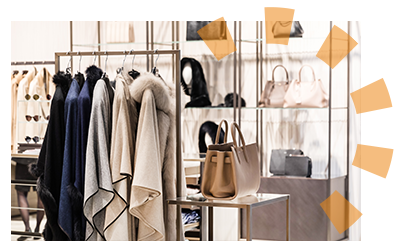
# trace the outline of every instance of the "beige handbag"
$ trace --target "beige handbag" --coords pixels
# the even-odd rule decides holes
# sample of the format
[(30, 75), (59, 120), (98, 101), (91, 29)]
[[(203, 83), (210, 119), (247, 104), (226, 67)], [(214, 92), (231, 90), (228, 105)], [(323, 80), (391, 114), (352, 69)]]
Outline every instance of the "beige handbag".
[[(328, 106), (328, 95), (320, 79), (316, 80), (314, 71), (312, 67), (308, 65), (301, 66), (299, 73), (299, 79), (293, 80), (288, 89), (285, 96), (284, 101), (284, 108), (323, 108)], [(311, 68), (314, 80), (311, 82), (307, 82), (301, 81), (301, 70), (306, 66)]]
[[(204, 197), (208, 199), (223, 199), (230, 200), (254, 194), (258, 191), (260, 184), (260, 174), (258, 152), (258, 148), (255, 143), (246, 145), (242, 134), (238, 126), (235, 122), (231, 124), (231, 130), (233, 143), (226, 143), (228, 131), (225, 132), (224, 143), (218, 144), (209, 145), (206, 156), (204, 168), (202, 175), (201, 191)], [(233, 128), (236, 128), (244, 146), (239, 147), (234, 136)], [(215, 143), (217, 142), (223, 122), (228, 130), (228, 124), (226, 120), (222, 120), (219, 125)]]
[[(261, 96), (259, 103), (259, 107), (283, 107), (284, 99), (287, 90), (289, 86), (289, 80), (288, 73), (285, 67), (281, 65), (278, 65), (273, 69), (272, 74), (272, 80), (267, 82)], [(284, 81), (275, 81), (274, 76), (274, 72), (277, 67), (281, 67), (285, 70), (286, 76), (286, 80)]]

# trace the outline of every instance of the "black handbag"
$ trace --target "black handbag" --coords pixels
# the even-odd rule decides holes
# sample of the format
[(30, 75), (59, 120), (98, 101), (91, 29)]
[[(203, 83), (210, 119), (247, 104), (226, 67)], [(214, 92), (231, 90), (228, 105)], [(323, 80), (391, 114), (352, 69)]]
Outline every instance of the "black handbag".
[(210, 21), (187, 21), (187, 28), (186, 39), (187, 41), (200, 40), (226, 40), (226, 26), (225, 22), (221, 21), (219, 25), (214, 26), (208, 30), (207, 34), (203, 39), (198, 35), (197, 31), (199, 30), (210, 23), (212, 22)]
[(302, 150), (298, 149), (274, 149), (271, 154), (270, 165), (270, 172), (275, 175), (285, 175), (285, 168), (286, 156), (291, 155), (303, 155), (303, 154)]
[(288, 155), (286, 156), (285, 165), (285, 175), (288, 176), (293, 176), (310, 177), (312, 173), (312, 163), (311, 159), (307, 156), (301, 155)]

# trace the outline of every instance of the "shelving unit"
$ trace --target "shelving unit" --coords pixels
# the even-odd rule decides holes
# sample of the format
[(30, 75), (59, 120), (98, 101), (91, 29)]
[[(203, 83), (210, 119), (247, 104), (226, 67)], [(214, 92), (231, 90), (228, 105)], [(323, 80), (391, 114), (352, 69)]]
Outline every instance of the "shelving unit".
[[(260, 150), (260, 168), (262, 175), (261, 186), (259, 192), (287, 193), (287, 187), (302, 188), (309, 190), (318, 189), (318, 200), (324, 200), (335, 190), (339, 190), (345, 198), (349, 199), (349, 169), (350, 163), (349, 154), (350, 112), (349, 108), (350, 100), (350, 55), (347, 56), (347, 62), (346, 105), (333, 105), (332, 86), (332, 78), (335, 74), (330, 67), (328, 79), (329, 85), (329, 106), (325, 108), (278, 108), (258, 107), (258, 99), (264, 87), (268, 74), (265, 68), (272, 60), (283, 60), (282, 58), (287, 56), (291, 61), (293, 57), (302, 59), (303, 56), (315, 56), (318, 51), (308, 48), (301, 50), (287, 51), (275, 53), (268, 52), (269, 46), (265, 44), (263, 21), (255, 21), (255, 38), (242, 38), (242, 21), (229, 22), (232, 37), (238, 50), (226, 58), (229, 63), (222, 66), (230, 68), (233, 73), (229, 79), (232, 83), (232, 88), (234, 95), (234, 107), (215, 107), (187, 108), (182, 110), (182, 117), (203, 113), (210, 114), (215, 112), (213, 117), (221, 115), (225, 118), (229, 117), (241, 126), (243, 122), (248, 122), (243, 117), (254, 111), (255, 121), (255, 138)], [(326, 116), (326, 121), (321, 120), (315, 122), (325, 123), (327, 140), (326, 155), (326, 174), (317, 173), (311, 178), (290, 178), (270, 177), (268, 171), (268, 154), (272, 148), (266, 148), (266, 141), (270, 135), (264, 125), (271, 113), (279, 115), (284, 114), (288, 117), (317, 112)], [(92, 44), (75, 44), (71, 42), (71, 46), (101, 48), (102, 46), (119, 45), (146, 46), (146, 50), (153, 50), (159, 46), (168, 46), (176, 50), (182, 49), (182, 57), (189, 56), (185, 52), (183, 47), (200, 45), (204, 41), (188, 41), (182, 40), (179, 27), (183, 27), (179, 21), (171, 21), (170, 25), (171, 31), (171, 39), (167, 41), (154, 41), (155, 25), (154, 21), (146, 21), (146, 41), (139, 41), (132, 43), (117, 43), (113, 44), (101, 43), (100, 38), (100, 22), (98, 22), (98, 43)], [(236, 104), (236, 95), (240, 101), (243, 93), (242, 85), (243, 77), (243, 44), (251, 44), (255, 46), (255, 80), (256, 100), (248, 100), (247, 107), (241, 107), (240, 102)], [(341, 165), (337, 162), (332, 162), (332, 142), (339, 139), (332, 137), (332, 126), (345, 122), (346, 138), (343, 146), (345, 154), (346, 162), (342, 167), (345, 172), (338, 174), (332, 171), (332, 165)], [(341, 235), (335, 235), (332, 225), (324, 213), (320, 214), (322, 210), (316, 206), (317, 202), (313, 200), (315, 210), (309, 209), (312, 213), (321, 215), (318, 227), (314, 224), (313, 228), (322, 232), (320, 238), (302, 238), (312, 240), (335, 240), (348, 238), (348, 231)], [(269, 220), (273, 215), (278, 213), (279, 208), (268, 211), (267, 207), (264, 214), (254, 214), (254, 225), (257, 226), (257, 221)], [(326, 37), (315, 37), (289, 38), (297, 43), (302, 43), (310, 41), (323, 43)], [(197, 154), (189, 154), (183, 153), (183, 162), (205, 161)], [(293, 213), (291, 220), (296, 220), (296, 197), (291, 204)], [(153, 55), (147, 55), (147, 71), (153, 66)], [(173, 69), (173, 80), (177, 78), (178, 70)], [(200, 62), (208, 62), (208, 56), (202, 56)], [(292, 231), (292, 239), (302, 240)], [(348, 34), (351, 35), (351, 22), (348, 22)], [(292, 122), (288, 119), (281, 123), (283, 124)], [(329, 22), (329, 29), (332, 29), (333, 22)], [(262, 239), (273, 239), (263, 235)], [(292, 230), (296, 230), (297, 226), (292, 226)], [(317, 161), (317, 165), (325, 165)], [(340, 118), (331, 118), (336, 115)], [(299, 225), (296, 221), (290, 222)], [(177, 64), (173, 60), (172, 65)], [(275, 225), (277, 229), (280, 225)], [(307, 228), (301, 230), (311, 230)], [(256, 232), (261, 230), (252, 230)]]

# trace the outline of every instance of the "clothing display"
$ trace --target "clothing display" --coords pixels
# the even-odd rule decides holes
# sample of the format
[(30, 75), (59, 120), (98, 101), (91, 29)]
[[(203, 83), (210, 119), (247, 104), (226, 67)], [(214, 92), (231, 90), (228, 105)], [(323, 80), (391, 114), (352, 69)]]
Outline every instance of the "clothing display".
[(200, 220), (200, 215), (196, 212), (198, 211), (186, 209), (182, 209), (182, 221), (184, 225), (192, 223), (199, 222)]
[(69, 238), (60, 227), (58, 223), (58, 210), (60, 198), (60, 193), (62, 174), (64, 148), (65, 134), (64, 105), (72, 79), (71, 75), (60, 72), (53, 76), (53, 81), (56, 86), (56, 90), (53, 97), (50, 112), (50, 118), (45, 136), (36, 166), (30, 169), (33, 176), (38, 178), (37, 184), (38, 194), (44, 206), (47, 220), (44, 232), (43, 232), (45, 240), (66, 240)]
[[(40, 152), (38, 164), (32, 171), (39, 177), (38, 192), (43, 201), (48, 219), (45, 234), (45, 240), (84, 240), (93, 241), (116, 240), (176, 240), (176, 220), (177, 210), (172, 208), (165, 212), (166, 200), (177, 197), (176, 158), (175, 96), (174, 87), (165, 82), (159, 74), (145, 73), (135, 74), (136, 80), (132, 78), (130, 73), (123, 70), (116, 76), (116, 90), (112, 87), (102, 70), (93, 65), (86, 69), (86, 79), (81, 89), (77, 75), (73, 80), (70, 74), (58, 73), (53, 78), (57, 88), (50, 110), (50, 119), (43, 146)], [(182, 170), (181, 196), (186, 195), (185, 181)], [(63, 140), (56, 142), (55, 135)]]
[(20, 71), (16, 74), (12, 73), (11, 78), (11, 150), (14, 152), (17, 146), (16, 143), (17, 143), (16, 139), (17, 119), (17, 107), (18, 89), (19, 83), (23, 78), (25, 76), (22, 71)]

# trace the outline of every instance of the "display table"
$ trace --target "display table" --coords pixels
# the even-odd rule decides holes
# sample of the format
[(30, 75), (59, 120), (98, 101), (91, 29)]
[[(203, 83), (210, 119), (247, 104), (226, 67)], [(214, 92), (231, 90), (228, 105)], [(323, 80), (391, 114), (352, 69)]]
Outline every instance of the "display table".
[[(201, 194), (191, 195), (184, 197), (179, 197), (175, 199), (168, 199), (167, 201), (168, 205), (184, 205), (199, 206), (202, 212), (200, 225), (201, 229), (201, 240), (213, 240), (213, 234), (212, 230), (213, 224), (213, 207), (237, 208), (245, 210), (246, 236), (246, 240), (251, 241), (252, 239), (252, 218), (253, 208), (264, 206), (283, 201), (286, 201), (286, 240), (290, 240), (290, 227), (289, 223), (290, 219), (290, 194), (285, 194), (256, 193), (256, 194), (232, 200), (225, 200), (217, 199), (213, 200), (204, 198)], [(206, 210), (208, 206), (208, 221), (207, 219)], [(264, 222), (268, 224), (268, 221)]]

